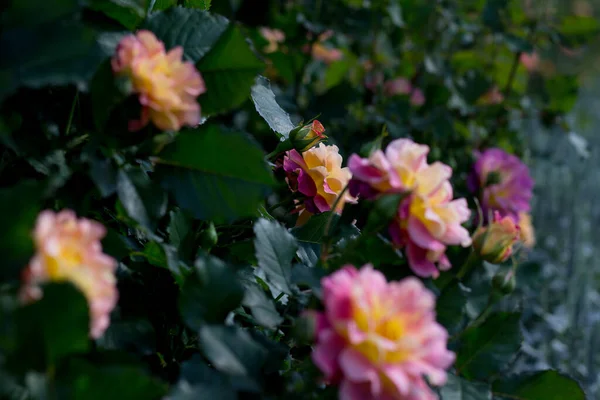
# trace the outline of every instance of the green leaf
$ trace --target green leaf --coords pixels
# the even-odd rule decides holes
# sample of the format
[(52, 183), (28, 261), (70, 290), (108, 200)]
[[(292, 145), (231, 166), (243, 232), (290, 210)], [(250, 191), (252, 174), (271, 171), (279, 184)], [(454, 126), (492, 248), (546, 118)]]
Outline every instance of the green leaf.
[(89, 347), (89, 336), (90, 322), (87, 301), (82, 293), (69, 283), (53, 283), (43, 286), (43, 298), (20, 309), (17, 313), (17, 325), (19, 345), (19, 350), (17, 354), (21, 363), (26, 359), (30, 362), (29, 366), (36, 369), (41, 370), (48, 365), (54, 365), (64, 356), (75, 353), (86, 352)]
[(390, 223), (397, 213), (400, 202), (406, 197), (406, 194), (390, 194), (379, 198), (372, 202), (372, 209), (369, 213), (366, 226), (365, 226), (364, 230), (370, 232), (377, 232), (390, 224)]
[(457, 372), (469, 379), (485, 379), (502, 370), (513, 357), (521, 346), (522, 338), (520, 327), (520, 313), (499, 312), (491, 315), (482, 325), (471, 328), (461, 337), (461, 341), (455, 365)]
[(581, 16), (569, 15), (562, 18), (562, 21), (559, 28), (559, 32), (565, 35), (592, 35), (597, 33), (600, 29), (600, 23), (595, 17), (591, 16)]
[(186, 383), (179, 383), (171, 393), (168, 398), (174, 400), (196, 400), (202, 398), (225, 400), (237, 400), (238, 398), (236, 392), (232, 389), (222, 385), (216, 385), (209, 383), (190, 385)]
[(292, 228), (291, 232), (298, 240), (303, 242), (320, 244), (325, 234), (325, 228), (327, 225), (329, 219), (332, 218), (330, 230), (336, 225), (339, 219), (339, 215), (334, 213), (334, 215), (330, 212), (326, 212), (317, 215), (311, 216), (307, 223), (299, 227)]
[(80, 10), (82, 1), (78, 0), (55, 0), (50, 2), (42, 0), (21, 0), (9, 2), (9, 7), (3, 9), (2, 22), (5, 29), (16, 27), (30, 27), (48, 22), (54, 20), (71, 18)]
[(205, 322), (214, 323), (222, 323), (229, 312), (238, 307), (244, 296), (244, 289), (238, 281), (234, 270), (222, 261), (212, 256), (200, 256), (195, 263), (195, 275), (188, 277), (182, 289), (179, 301), (179, 308), (186, 324), (193, 329), (199, 329)]
[(256, 281), (255, 276), (251, 273), (242, 274), (240, 278), (244, 288), (244, 296), (242, 303), (244, 306), (249, 308), (252, 315), (261, 326), (273, 329), (277, 327), (283, 320), (277, 311), (273, 300)]
[(83, 359), (73, 358), (57, 371), (55, 386), (59, 388), (60, 398), (75, 399), (104, 400), (108, 398), (117, 399), (160, 399), (166, 392), (168, 386), (145, 373), (142, 366), (132, 363), (100, 362), (92, 363)]
[(237, 326), (209, 325), (205, 325), (200, 329), (199, 336), (199, 344), (205, 356), (217, 370), (232, 375), (244, 377), (252, 377), (257, 376), (268, 355), (267, 350), (253, 339), (248, 332)]
[(291, 294), (292, 281), (291, 276), (291, 263), (295, 256), (296, 251), (298, 247), (294, 236), (288, 232), (286, 228), (278, 222), (265, 220), (261, 218), (254, 225), (254, 231), (256, 236), (255, 243), (256, 256), (260, 267), (264, 270), (268, 280), (278, 289), (287, 294)]
[(491, 400), (492, 396), (489, 385), (481, 382), (470, 382), (452, 374), (448, 374), (448, 378), (447, 382), (440, 390), (441, 400)]
[(140, 253), (138, 252), (133, 254), (145, 257), (150, 264), (157, 267), (168, 269), (172, 274), (175, 281), (179, 286), (183, 285), (187, 277), (190, 273), (190, 267), (188, 266), (179, 259), (177, 248), (173, 246), (165, 244), (161, 244), (151, 241), (146, 244), (144, 250)]
[(34, 253), (33, 244), (31, 236), (41, 201), (42, 184), (32, 181), (24, 181), (10, 188), (0, 189), (0, 209), (3, 215), (2, 220), (2, 228), (0, 232), (0, 254), (2, 254), (2, 268), (0, 268), (0, 280), (17, 277), (20, 270), (25, 267)]
[(269, 81), (266, 78), (259, 76), (251, 90), (251, 96), (257, 111), (268, 124), (271, 129), (280, 135), (280, 137), (287, 139), (290, 131), (295, 128), (294, 124), (291, 121), (288, 113), (283, 110), (276, 102), (275, 95), (271, 90)]
[(211, 220), (216, 223), (231, 222), (237, 219), (256, 215), (258, 206), (269, 192), (272, 181), (272, 174), (265, 161), (263, 152), (251, 138), (244, 134), (225, 130), (215, 125), (205, 125), (199, 128), (181, 131), (175, 141), (160, 153), (155, 174), (159, 176), (163, 186), (173, 193), (179, 206), (192, 212), (197, 219)]
[(91, 95), (94, 123), (99, 131), (103, 130), (113, 110), (125, 100), (126, 96), (118, 87), (112, 69), (110, 61), (106, 60), (99, 68), (92, 80), (90, 89)]
[(436, 301), (436, 320), (445, 327), (450, 334), (456, 334), (462, 325), (465, 319), (465, 310), (464, 310), (467, 299), (467, 290), (460, 282), (454, 282), (444, 289)]
[(96, 34), (94, 30), (74, 22), (58, 22), (39, 26), (33, 29), (16, 29), (4, 31), (0, 37), (0, 46), (3, 50), (3, 56), (0, 60), (0, 100), (13, 92), (20, 86), (38, 88), (50, 85), (56, 86), (74, 84), (83, 90), (87, 89), (88, 82), (102, 61), (104, 56), (96, 40)]
[(228, 27), (229, 21), (225, 18), (221, 16), (198, 10), (179, 7), (175, 7), (163, 12), (158, 12), (151, 14), (144, 25), (144, 28), (153, 31), (160, 40), (164, 42), (166, 49), (170, 49), (176, 46), (182, 46), (185, 58), (195, 63), (199, 61), (212, 48)]
[(92, 0), (89, 6), (91, 9), (102, 12), (111, 18), (117, 21), (129, 30), (133, 30), (144, 20), (150, 1), (151, 0)]
[(167, 199), (166, 195), (159, 186), (152, 182), (146, 173), (139, 168), (129, 167), (118, 172), (117, 179), (117, 193), (120, 200), (130, 217), (151, 231), (155, 230), (158, 220), (166, 213)]
[(492, 391), (495, 399), (502, 400), (585, 400), (586, 396), (579, 383), (572, 379), (554, 370), (546, 370), (548, 371), (531, 372), (525, 373), (507, 378), (494, 381), (492, 385)]
[(190, 231), (191, 227), (191, 221), (181, 209), (176, 209), (169, 212), (170, 220), (167, 230), (171, 244), (177, 248), (184, 242)]
[(197, 65), (204, 79), (207, 90), (199, 99), (204, 113), (209, 115), (223, 113), (239, 106), (248, 98), (257, 74), (263, 70), (264, 66), (258, 59), (250, 48), (239, 28), (231, 25), (224, 33), (212, 49)]
[(210, 9), (211, 4), (211, 0), (184, 0), (184, 6), (188, 8), (194, 8), (207, 11)]
[(177, 5), (178, 0), (156, 0), (153, 7), (153, 11), (159, 11), (168, 9)]

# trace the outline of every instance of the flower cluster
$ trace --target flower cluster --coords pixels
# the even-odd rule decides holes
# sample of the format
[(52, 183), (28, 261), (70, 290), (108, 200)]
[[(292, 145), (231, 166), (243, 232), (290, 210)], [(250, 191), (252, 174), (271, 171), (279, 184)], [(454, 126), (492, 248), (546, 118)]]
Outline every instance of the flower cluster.
[(141, 129), (151, 120), (161, 130), (179, 130), (183, 125), (194, 126), (200, 123), (200, 108), (196, 98), (206, 90), (204, 82), (200, 74), (192, 63), (182, 61), (183, 49), (177, 46), (166, 53), (163, 43), (159, 41), (153, 33), (143, 30), (134, 35), (125, 36), (120, 42), (112, 61), (112, 68), (115, 74), (127, 77), (130, 81), (134, 92), (138, 95), (142, 110), (140, 120), (130, 122), (129, 129), (133, 131)]
[(91, 317), (90, 336), (97, 338), (101, 336), (110, 324), (109, 316), (117, 301), (116, 279), (114, 274), (116, 267), (116, 261), (102, 252), (101, 240), (105, 235), (105, 229), (100, 223), (82, 218), (78, 220), (75, 213), (69, 210), (64, 210), (58, 213), (43, 210), (38, 217), (33, 235), (37, 252), (24, 271), (24, 284), (20, 295), (26, 303), (42, 297), (40, 285), (46, 282), (57, 281), (67, 281), (73, 283), (87, 298)]
[(299, 224), (303, 223), (310, 215), (331, 210), (341, 194), (343, 196), (337, 202), (336, 211), (340, 212), (346, 202), (354, 202), (353, 198), (346, 192), (342, 194), (351, 177), (348, 167), (342, 167), (343, 158), (339, 153), (338, 147), (334, 145), (326, 145), (319, 143), (318, 147), (313, 147), (301, 153), (294, 149), (287, 152), (284, 158), (283, 166), (287, 176), (288, 183), (292, 191), (297, 192), (304, 196), (299, 208), (300, 213)]
[(455, 355), (446, 348), (448, 335), (445, 329), (435, 321), (435, 297), (418, 279), (410, 277), (398, 282), (386, 282), (384, 275), (367, 265), (358, 270), (349, 265), (322, 280), (324, 312), (316, 314), (317, 342), (311, 358), (324, 374), (329, 383), (340, 384), (339, 399), (379, 399), (428, 400), (437, 398), (426, 382), (436, 386), (445, 384), (446, 370), (454, 361)]
[(438, 162), (431, 164), (427, 163), (428, 146), (415, 143), (408, 139), (398, 139), (389, 144), (385, 152), (378, 150), (365, 159), (353, 154), (348, 163), (353, 176), (350, 186), (350, 194), (364, 198), (372, 198), (385, 193), (405, 193), (406, 197), (400, 203), (396, 218), (389, 229), (393, 241), (398, 247), (405, 248), (409, 264), (416, 274), (423, 277), (435, 277), (439, 275), (438, 267), (443, 270), (450, 268), (451, 264), (445, 254), (447, 245), (460, 245), (467, 248), (471, 243), (469, 232), (461, 226), (471, 215), (465, 199), (453, 199), (453, 190), (449, 180), (453, 170), (448, 166)]

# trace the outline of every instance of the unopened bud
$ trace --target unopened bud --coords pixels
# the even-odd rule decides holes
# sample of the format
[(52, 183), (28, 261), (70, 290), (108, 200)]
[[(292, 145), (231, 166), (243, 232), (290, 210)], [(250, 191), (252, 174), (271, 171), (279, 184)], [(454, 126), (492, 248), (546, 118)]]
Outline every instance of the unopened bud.
[(475, 233), (473, 237), (473, 245), (475, 250), (483, 260), (496, 264), (506, 261), (512, 254), (512, 245), (519, 240), (520, 235), (520, 231), (519, 227), (510, 216), (506, 216), (502, 219), (496, 211), (493, 221), (487, 226), (479, 228)]
[(303, 152), (308, 150), (327, 138), (327, 137), (324, 133), (325, 129), (319, 121), (315, 120), (312, 123), (295, 129), (290, 132), (289, 137), (292, 144), (293, 148), (300, 152)]

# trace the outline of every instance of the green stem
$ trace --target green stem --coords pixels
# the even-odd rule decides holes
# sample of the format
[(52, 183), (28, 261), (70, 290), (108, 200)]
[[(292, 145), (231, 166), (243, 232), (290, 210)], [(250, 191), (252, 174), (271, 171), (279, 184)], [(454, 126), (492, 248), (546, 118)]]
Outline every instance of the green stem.
[(77, 90), (76, 89), (76, 93), (73, 99), (68, 119), (67, 124), (64, 135), (67, 136), (69, 135), (75, 110), (76, 105), (78, 100), (79, 91)]
[(289, 197), (271, 206), (267, 209), (268, 213), (270, 213), (276, 209), (280, 207), (284, 206), (293, 202), (294, 198), (293, 197)]

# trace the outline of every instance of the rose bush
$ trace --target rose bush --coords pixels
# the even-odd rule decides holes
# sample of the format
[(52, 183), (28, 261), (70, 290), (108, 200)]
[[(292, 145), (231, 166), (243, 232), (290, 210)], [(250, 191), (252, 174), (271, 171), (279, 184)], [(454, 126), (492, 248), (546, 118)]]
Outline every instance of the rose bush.
[(512, 364), (522, 353), (521, 314), (529, 311), (519, 298), (520, 273), (535, 241), (535, 225), (529, 215), (534, 188), (522, 135), (511, 122), (523, 114), (561, 128), (577, 91), (578, 80), (549, 69), (543, 54), (557, 48), (585, 46), (594, 33), (572, 26), (588, 19), (580, 14), (538, 15), (528, 2), (420, 2), (400, 0), (264, 1), (156, 0), (12, 1), (0, 8), (3, 27), (0, 33), (0, 221), (0, 399), (178, 399), (207, 398), (230, 399), (585, 399), (580, 383), (554, 370), (513, 371)]

